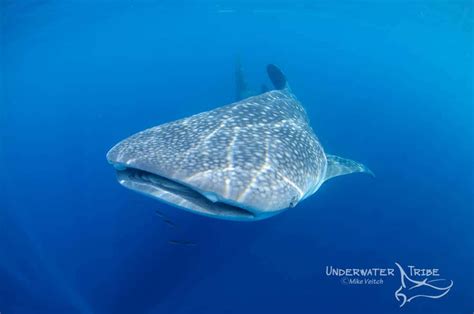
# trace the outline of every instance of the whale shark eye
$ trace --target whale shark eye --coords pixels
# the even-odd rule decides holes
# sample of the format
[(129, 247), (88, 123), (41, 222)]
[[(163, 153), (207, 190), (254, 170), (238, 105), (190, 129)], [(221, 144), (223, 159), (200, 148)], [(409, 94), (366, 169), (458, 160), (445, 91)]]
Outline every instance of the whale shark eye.
[(298, 201), (298, 197), (296, 196), (294, 196), (291, 200), (289, 206), (290, 207), (292, 208), (295, 207)]

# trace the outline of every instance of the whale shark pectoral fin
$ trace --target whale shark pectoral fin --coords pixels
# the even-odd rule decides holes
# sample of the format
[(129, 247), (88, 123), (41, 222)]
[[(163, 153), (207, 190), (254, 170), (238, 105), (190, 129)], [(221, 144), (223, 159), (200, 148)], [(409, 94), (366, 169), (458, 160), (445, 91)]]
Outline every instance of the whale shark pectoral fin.
[(327, 168), (326, 175), (323, 181), (327, 181), (327, 180), (337, 176), (345, 175), (353, 173), (366, 173), (374, 177), (375, 177), (374, 173), (368, 168), (362, 164), (349, 159), (345, 159), (334, 155), (327, 155)]

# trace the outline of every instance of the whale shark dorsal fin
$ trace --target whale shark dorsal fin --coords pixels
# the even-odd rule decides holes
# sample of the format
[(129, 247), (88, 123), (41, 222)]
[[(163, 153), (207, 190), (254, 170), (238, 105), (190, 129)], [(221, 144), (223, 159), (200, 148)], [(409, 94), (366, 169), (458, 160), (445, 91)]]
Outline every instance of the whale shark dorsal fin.
[(291, 91), (287, 81), (286, 77), (282, 71), (276, 66), (272, 64), (268, 64), (267, 67), (267, 73), (273, 85), (276, 90), (286, 90)]
[(338, 156), (332, 155), (327, 155), (327, 168), (325, 177), (324, 182), (331, 178), (338, 176), (354, 173), (366, 173), (374, 177), (375, 177), (374, 173), (368, 168), (362, 164), (349, 159), (342, 158)]

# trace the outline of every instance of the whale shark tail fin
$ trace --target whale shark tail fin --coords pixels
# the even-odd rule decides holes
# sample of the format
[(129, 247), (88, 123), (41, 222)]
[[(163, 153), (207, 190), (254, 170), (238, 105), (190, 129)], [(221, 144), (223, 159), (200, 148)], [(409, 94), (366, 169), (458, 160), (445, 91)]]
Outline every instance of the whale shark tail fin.
[(246, 98), (245, 95), (248, 89), (247, 84), (243, 71), (242, 65), (240, 59), (240, 57), (237, 57), (236, 62), (235, 71), (236, 89), (236, 93), (235, 97), (236, 101), (239, 101), (245, 98)]
[(368, 168), (362, 164), (349, 159), (342, 158), (334, 155), (327, 155), (327, 168), (326, 175), (323, 181), (326, 181), (334, 177), (345, 175), (353, 173), (365, 173), (375, 177), (374, 173)]

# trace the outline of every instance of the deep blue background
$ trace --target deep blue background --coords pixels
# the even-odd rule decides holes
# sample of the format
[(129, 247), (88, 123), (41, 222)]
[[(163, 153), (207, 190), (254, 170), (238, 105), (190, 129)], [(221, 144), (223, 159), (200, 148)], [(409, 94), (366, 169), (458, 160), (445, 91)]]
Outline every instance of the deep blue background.
[[(473, 121), (473, 2), (349, 2), (339, 3), (306, 1), (160, 1), (1, 1), (0, 199), (0, 310), (1, 314), (38, 313), (469, 313), (474, 310)], [(243, 223), (215, 220), (187, 213), (124, 189), (116, 182), (113, 169), (106, 163), (105, 154), (117, 141), (142, 129), (233, 102), (235, 56), (240, 55), (250, 84), (256, 87), (267, 81), (263, 67), (271, 61), (284, 69), (294, 92), (306, 107), (314, 127), (327, 152), (363, 162), (376, 173), (376, 178), (358, 175), (337, 178), (323, 185), (319, 192), (296, 207), (266, 221)], [(350, 267), (395, 267), (394, 262), (440, 269), (442, 277), (455, 281), (450, 293), (440, 300), (418, 299), (400, 309), (393, 293), (401, 285), (398, 276), (379, 286), (343, 286), (338, 279), (325, 276), (325, 266)], [(172, 219), (177, 227), (168, 226), (154, 213), (158, 209)], [(168, 240), (190, 240), (195, 246), (169, 245)]]

